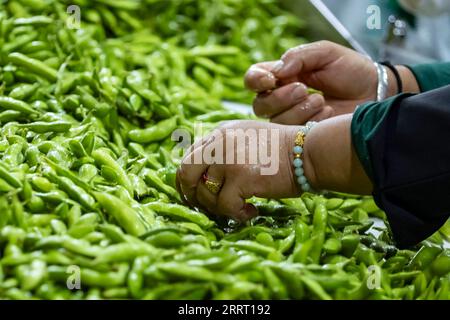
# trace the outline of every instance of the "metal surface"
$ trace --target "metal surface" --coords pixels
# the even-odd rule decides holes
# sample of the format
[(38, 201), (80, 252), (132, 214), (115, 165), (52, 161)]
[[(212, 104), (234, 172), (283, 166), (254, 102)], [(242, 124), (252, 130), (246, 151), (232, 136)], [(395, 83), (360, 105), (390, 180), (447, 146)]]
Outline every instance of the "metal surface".
[(281, 4), (288, 10), (305, 22), (305, 27), (302, 31), (303, 36), (311, 42), (322, 40), (327, 40), (335, 42), (354, 49), (364, 54), (367, 54), (366, 50), (358, 42), (330, 10), (324, 5), (322, 1), (314, 0), (298, 0), (294, 1), (290, 0), (280, 0)]
[(311, 3), (330, 24), (330, 26), (334, 28), (349, 44), (352, 48), (359, 52), (368, 56), (370, 56), (369, 54), (363, 47), (351, 34), (346, 28), (321, 0), (310, 0)]
[[(347, 31), (350, 36), (349, 41), (356, 50), (360, 46), (374, 60), (389, 60), (394, 64), (410, 64), (427, 63), (445, 60), (446, 56), (450, 57), (450, 53), (445, 53), (446, 42), (450, 38), (448, 30), (450, 19), (445, 13), (440, 17), (423, 18), (423, 16), (415, 17), (404, 11), (395, 1), (375, 0), (310, 0), (338, 31), (343, 30), (342, 34), (344, 38), (348, 38)], [(368, 22), (373, 14), (371, 7), (379, 8), (380, 27), (368, 28)]]

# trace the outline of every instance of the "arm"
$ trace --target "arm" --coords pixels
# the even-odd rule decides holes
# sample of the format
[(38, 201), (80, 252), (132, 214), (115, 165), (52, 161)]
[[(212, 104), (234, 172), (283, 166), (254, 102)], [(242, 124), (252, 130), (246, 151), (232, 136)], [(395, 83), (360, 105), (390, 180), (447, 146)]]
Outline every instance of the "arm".
[(305, 146), (304, 156), (305, 162), (304, 166), (306, 175), (312, 186), (316, 189), (332, 190), (349, 193), (360, 194), (370, 194), (373, 188), (372, 183), (364, 170), (352, 144), (350, 127), (351, 128), (352, 115), (342, 115), (318, 123), (309, 133), (305, 141)]
[[(416, 93), (420, 93), (421, 91), (419, 85), (413, 72), (407, 67), (400, 65), (395, 65), (396, 68), (399, 74), (402, 81), (403, 88), (403, 92)], [(390, 97), (398, 94), (398, 88), (397, 84), (396, 79), (393, 72), (388, 68), (386, 68), (388, 73), (388, 97)]]
[[(424, 92), (439, 88), (450, 84), (450, 63), (446, 62), (447, 63), (420, 64), (422, 65), (409, 66), (397, 65), (396, 67), (402, 80), (404, 93), (417, 93)], [(389, 85), (388, 92), (388, 97), (394, 96), (398, 93), (398, 89), (395, 77), (392, 71), (387, 67), (388, 75), (388, 81)]]

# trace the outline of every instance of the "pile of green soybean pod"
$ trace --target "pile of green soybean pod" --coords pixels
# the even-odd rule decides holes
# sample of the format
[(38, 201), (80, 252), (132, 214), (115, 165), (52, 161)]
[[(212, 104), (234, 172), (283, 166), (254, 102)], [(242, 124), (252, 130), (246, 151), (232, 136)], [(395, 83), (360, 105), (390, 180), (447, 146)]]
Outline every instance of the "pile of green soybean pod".
[[(322, 195), (305, 194), (299, 199), (250, 199), (259, 208), (260, 216), (245, 224), (239, 224), (206, 215), (182, 205), (175, 187), (175, 175), (180, 153), (170, 135), (175, 128), (182, 128), (193, 134), (193, 123), (200, 120), (209, 130), (220, 121), (248, 117), (222, 108), (223, 99), (245, 102), (252, 98), (242, 85), (243, 73), (252, 62), (277, 58), (284, 50), (301, 42), (301, 22), (279, 7), (277, 1), (199, 0), (162, 1), (154, 0), (98, 0), (94, 1), (17, 0), (0, 3), (0, 299), (446, 299), (450, 298), (450, 251), (443, 246), (450, 235), (449, 222), (431, 238), (408, 250), (398, 250), (393, 244), (389, 229), (374, 227), (373, 218), (385, 220), (385, 214), (378, 209), (371, 198), (329, 193)], [(81, 29), (69, 29), (67, 7), (75, 3), (81, 10)]]

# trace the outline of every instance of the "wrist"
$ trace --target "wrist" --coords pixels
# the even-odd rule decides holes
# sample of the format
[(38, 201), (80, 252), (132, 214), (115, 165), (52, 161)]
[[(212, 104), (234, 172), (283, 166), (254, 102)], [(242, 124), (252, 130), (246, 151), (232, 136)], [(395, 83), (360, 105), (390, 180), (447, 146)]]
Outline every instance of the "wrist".
[(402, 80), (403, 86), (403, 92), (414, 93), (420, 93), (420, 88), (418, 83), (414, 75), (411, 70), (407, 67), (402, 65), (397, 65), (396, 67)]
[[(293, 126), (289, 128), (288, 137), (288, 144), (290, 168), (290, 174), (293, 180), (294, 189), (296, 194), (300, 194), (306, 191), (310, 191), (316, 190), (316, 177), (314, 172), (314, 168), (311, 160), (310, 153), (310, 147), (312, 146), (307, 147), (308, 136), (310, 131), (311, 131), (315, 128), (313, 126), (308, 133), (304, 137), (304, 141), (300, 148), (302, 149), (300, 158), (302, 162), (300, 170), (303, 173), (299, 174), (296, 170), (295, 163), (295, 158), (299, 158), (299, 155), (294, 152), (294, 147), (299, 146), (298, 142), (296, 143), (299, 131), (303, 130), (305, 126)], [(303, 176), (307, 180), (302, 182), (307, 184), (311, 188), (306, 188), (309, 190), (305, 190), (299, 180), (300, 176)]]
[(388, 83), (387, 98), (404, 92), (419, 93), (420, 89), (416, 79), (414, 75), (410, 70), (410, 69), (402, 65), (396, 65), (395, 68), (396, 68), (401, 80), (403, 88), (401, 93), (399, 90), (396, 77), (391, 69), (386, 67), (388, 75)]

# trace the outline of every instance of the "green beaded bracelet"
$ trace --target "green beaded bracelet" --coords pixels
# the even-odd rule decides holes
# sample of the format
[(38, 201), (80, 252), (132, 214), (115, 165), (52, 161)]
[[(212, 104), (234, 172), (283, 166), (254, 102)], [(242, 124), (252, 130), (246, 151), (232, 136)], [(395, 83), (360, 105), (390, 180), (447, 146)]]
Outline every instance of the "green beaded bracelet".
[(303, 157), (303, 149), (304, 143), (306, 136), (314, 125), (317, 123), (315, 122), (309, 122), (305, 124), (307, 125), (301, 127), (296, 136), (295, 141), (295, 145), (293, 148), (293, 152), (294, 156), (293, 165), (295, 169), (294, 173), (301, 188), (304, 192), (308, 192), (313, 191), (304, 173), (302, 155)]

